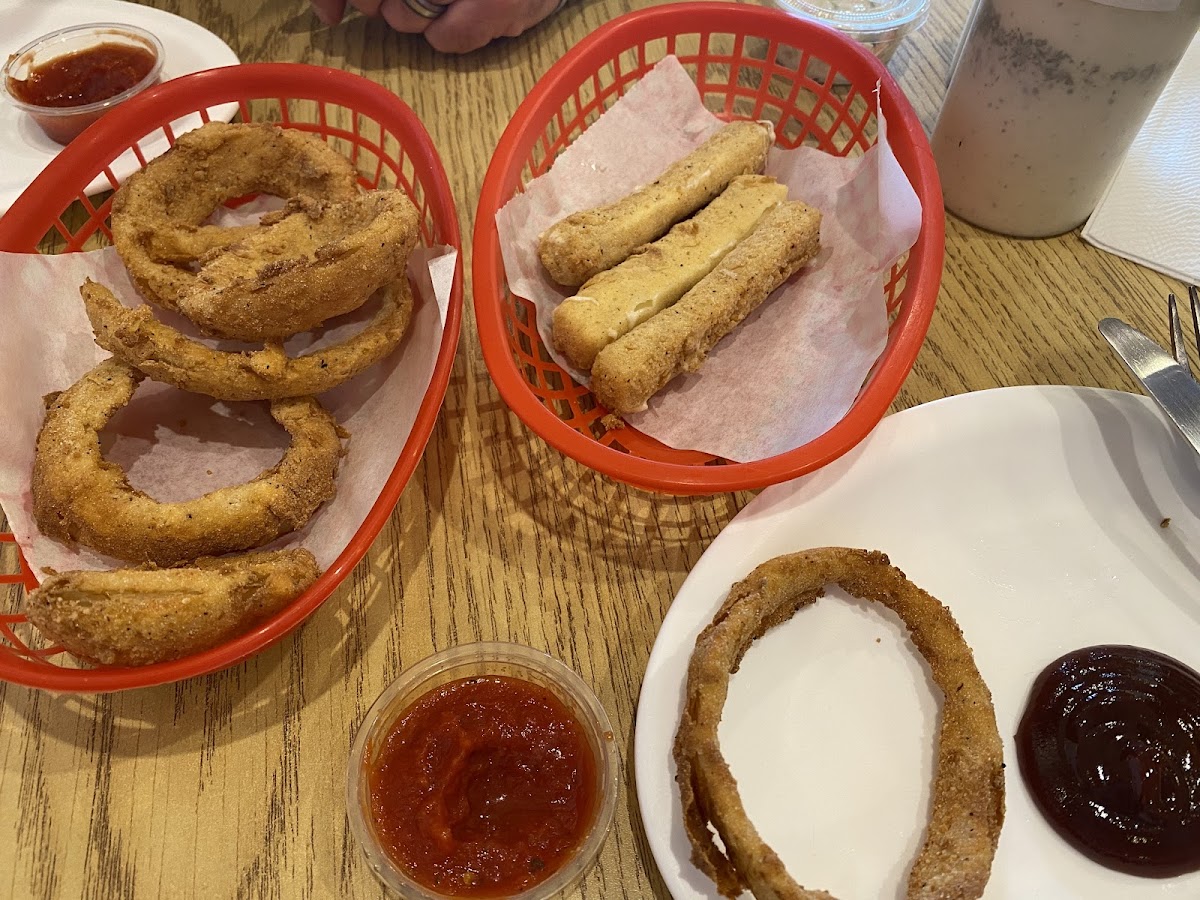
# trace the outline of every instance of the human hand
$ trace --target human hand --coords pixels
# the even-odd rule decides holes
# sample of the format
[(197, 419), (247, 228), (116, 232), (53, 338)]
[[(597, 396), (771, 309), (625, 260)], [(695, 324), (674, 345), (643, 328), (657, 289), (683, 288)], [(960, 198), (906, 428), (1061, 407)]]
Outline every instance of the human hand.
[[(449, 53), (465, 53), (483, 47), (493, 39), (506, 36), (515, 37), (553, 13), (561, 5), (558, 0), (438, 0), (319, 0), (310, 0), (315, 13), (327, 25), (340, 23), (348, 5), (368, 16), (382, 18), (395, 30), (403, 33), (422, 34), (434, 49)], [(430, 9), (441, 7), (444, 11), (432, 18), (415, 11), (423, 7)]]

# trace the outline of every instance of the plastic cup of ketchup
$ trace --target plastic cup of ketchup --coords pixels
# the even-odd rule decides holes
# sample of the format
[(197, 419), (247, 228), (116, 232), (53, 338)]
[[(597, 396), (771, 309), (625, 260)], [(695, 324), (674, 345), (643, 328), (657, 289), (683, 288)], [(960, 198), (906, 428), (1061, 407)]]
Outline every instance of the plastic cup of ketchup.
[(98, 23), (61, 29), (30, 42), (9, 57), (0, 78), (0, 88), (11, 104), (29, 114), (50, 140), (66, 145), (110, 109), (156, 84), (160, 79), (164, 53), (161, 43), (153, 34), (135, 26), (112, 23)]
[(373, 871), (387, 887), (406, 900), (443, 900), (447, 898), (510, 898), (548, 900), (575, 886), (595, 862), (612, 824), (617, 798), (617, 753), (610, 721), (595, 695), (573, 670), (542, 652), (510, 643), (475, 643), (443, 651), (413, 666), (378, 697), (357, 732), (348, 768), (347, 803), (350, 824)]

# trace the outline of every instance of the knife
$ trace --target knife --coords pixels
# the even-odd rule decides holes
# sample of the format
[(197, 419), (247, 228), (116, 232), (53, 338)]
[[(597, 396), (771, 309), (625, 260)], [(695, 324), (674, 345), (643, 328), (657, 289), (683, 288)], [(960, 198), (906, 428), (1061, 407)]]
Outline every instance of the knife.
[(1142, 333), (1117, 318), (1105, 318), (1099, 324), (1099, 331), (1109, 342), (1129, 370), (1167, 415), (1196, 452), (1200, 455), (1200, 386), (1185, 369), (1180, 366), (1169, 353)]

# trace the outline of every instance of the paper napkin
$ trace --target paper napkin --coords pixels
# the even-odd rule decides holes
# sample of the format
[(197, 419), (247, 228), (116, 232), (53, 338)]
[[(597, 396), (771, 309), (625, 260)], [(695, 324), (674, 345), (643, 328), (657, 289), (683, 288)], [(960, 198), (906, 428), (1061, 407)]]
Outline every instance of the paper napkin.
[(1127, 156), (1083, 230), (1084, 239), (1102, 249), (1187, 282), (1200, 284), (1200, 100), (1200, 35), (1193, 42), (1138, 135)]

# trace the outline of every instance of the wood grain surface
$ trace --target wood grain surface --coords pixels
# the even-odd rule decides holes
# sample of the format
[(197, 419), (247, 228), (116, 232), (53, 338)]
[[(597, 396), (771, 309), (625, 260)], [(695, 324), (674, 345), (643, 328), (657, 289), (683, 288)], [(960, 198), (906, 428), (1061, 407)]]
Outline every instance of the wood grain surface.
[[(751, 495), (680, 499), (643, 494), (596, 475), (550, 449), (506, 410), (483, 367), (467, 286), (467, 314), (448, 395), (423, 461), (367, 558), (303, 628), (282, 642), (231, 670), (169, 686), (102, 696), (61, 696), (0, 683), (0, 896), (19, 898), (201, 898), (383, 897), (348, 831), (342, 788), (353, 729), (382, 688), (408, 666), (437, 650), (471, 640), (513, 640), (546, 650), (576, 668), (598, 693), (618, 731), (624, 780), (616, 826), (599, 863), (574, 896), (593, 898), (667, 897), (644, 840), (633, 790), (631, 747), (636, 698), (658, 625), (692, 565)], [(1136, 389), (1094, 328), (1099, 318), (1116, 313), (1165, 341), (1164, 295), (1180, 285), (1086, 245), (1076, 233), (1041, 242), (1014, 240), (985, 233), (949, 217), (944, 280), (932, 328), (895, 409), (967, 391), (1022, 384), (1071, 384)], [(427, 126), (445, 163), (467, 243), (474, 227), (474, 207), (492, 150), (515, 108), (549, 65), (602, 22), (649, 3), (632, 0), (578, 0), (527, 34), (464, 57), (438, 56), (420, 39), (393, 33), (381, 22), (356, 17), (333, 29), (320, 26), (304, 0), (154, 0), (153, 4), (199, 22), (227, 41), (244, 61), (305, 61), (361, 72), (404, 97)], [(966, 0), (936, 0), (929, 24), (902, 44), (890, 66), (928, 127), (932, 127), (967, 6)]]

